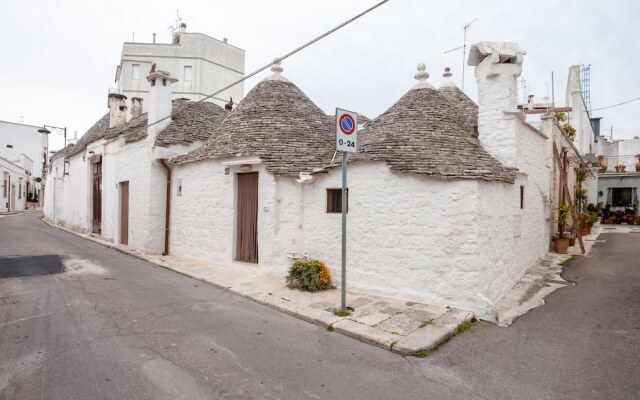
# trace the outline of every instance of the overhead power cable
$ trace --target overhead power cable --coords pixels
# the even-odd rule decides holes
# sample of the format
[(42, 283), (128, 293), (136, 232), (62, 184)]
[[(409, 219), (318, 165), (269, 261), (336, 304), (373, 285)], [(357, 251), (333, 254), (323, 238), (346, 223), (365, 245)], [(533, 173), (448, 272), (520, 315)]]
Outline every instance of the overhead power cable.
[(624, 102), (608, 106), (591, 110), (592, 112), (594, 111), (598, 111), (606, 109), (612, 108), (626, 104), (630, 103), (634, 101), (640, 100), (640, 97), (638, 97)]
[[(384, 4), (390, 0), (384, 0), (371, 7), (342, 23), (330, 30), (280, 57), (278, 57), (271, 62), (245, 76), (242, 78), (237, 80), (217, 91), (197, 101), (186, 104), (185, 108), (178, 112), (177, 115), (184, 111), (189, 106), (193, 104), (202, 102), (236, 85), (252, 77), (279, 62), (286, 59), (313, 44), (326, 37), (347, 25), (363, 16)], [(159, 120), (149, 124), (148, 126), (152, 126), (165, 120), (172, 117), (172, 114)]]

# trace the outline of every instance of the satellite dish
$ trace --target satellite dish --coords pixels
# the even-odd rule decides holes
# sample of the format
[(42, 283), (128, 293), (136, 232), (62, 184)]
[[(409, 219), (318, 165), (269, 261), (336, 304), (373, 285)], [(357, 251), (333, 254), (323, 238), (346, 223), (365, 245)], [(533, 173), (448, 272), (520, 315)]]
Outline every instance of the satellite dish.
[(35, 180), (38, 184), (39, 183), (42, 181), (42, 178), (40, 177), (36, 177)]

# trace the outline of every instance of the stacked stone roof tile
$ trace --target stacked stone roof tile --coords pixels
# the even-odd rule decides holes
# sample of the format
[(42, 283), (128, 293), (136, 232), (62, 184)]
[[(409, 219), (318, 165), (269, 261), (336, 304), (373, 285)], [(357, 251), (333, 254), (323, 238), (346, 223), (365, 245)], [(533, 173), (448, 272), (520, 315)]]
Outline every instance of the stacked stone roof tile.
[(73, 156), (85, 150), (89, 143), (101, 139), (104, 135), (109, 126), (109, 122), (110, 118), (109, 113), (107, 113), (102, 117), (91, 127), (87, 131), (78, 141), (73, 147), (70, 151), (67, 157)]
[(50, 157), (50, 161), (52, 162), (56, 160), (65, 156), (66, 153), (66, 157), (69, 157), (71, 152), (74, 148), (75, 145), (76, 144), (72, 143), (57, 151)]
[(477, 136), (474, 129), (478, 126), (478, 105), (472, 100), (460, 89), (452, 83), (451, 84), (442, 86), (437, 90), (449, 100), (456, 111), (456, 116), (460, 118), (461, 122), (465, 125), (475, 138)]
[(334, 133), (331, 118), (320, 109), (294, 84), (284, 79), (264, 80), (252, 89), (238, 106), (220, 124), (203, 147), (175, 160), (178, 164), (206, 159), (216, 159), (249, 156), (259, 157), (264, 163), (267, 171), (276, 175), (296, 176), (301, 172), (310, 172), (330, 162), (334, 152)]
[(426, 87), (413, 88), (384, 113), (370, 122), (359, 133), (359, 152), (353, 160), (370, 160), (385, 161), (392, 170), (444, 178), (466, 178), (503, 181), (513, 183), (515, 179), (515, 169), (506, 167), (487, 153), (478, 141), (469, 135), (468, 128), (457, 115), (459, 111), (450, 101), (435, 89)]
[[(224, 118), (228, 112), (218, 105), (208, 102), (191, 102), (185, 99), (172, 100), (172, 122), (156, 136), (155, 146), (169, 146), (175, 144), (188, 144), (198, 140), (206, 140), (216, 127)], [(90, 143), (100, 139), (110, 140), (123, 136), (126, 143), (136, 142), (147, 137), (148, 114), (145, 113), (118, 127), (109, 128), (109, 113), (107, 113), (88, 130), (73, 148), (69, 150), (67, 157), (78, 154), (85, 150)]]

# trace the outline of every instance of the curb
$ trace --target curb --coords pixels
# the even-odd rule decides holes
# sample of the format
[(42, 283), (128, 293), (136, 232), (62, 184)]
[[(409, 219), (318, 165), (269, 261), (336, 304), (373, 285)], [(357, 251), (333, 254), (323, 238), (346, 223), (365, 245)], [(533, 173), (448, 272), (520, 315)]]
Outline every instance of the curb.
[(168, 262), (159, 262), (135, 251), (124, 249), (115, 244), (61, 225), (57, 225), (41, 216), (40, 221), (50, 226), (143, 261), (190, 278), (207, 283), (226, 292), (231, 293), (304, 321), (358, 340), (390, 351), (403, 356), (415, 356), (421, 353), (430, 351), (436, 348), (458, 333), (458, 329), (461, 324), (474, 320), (474, 314), (468, 311), (452, 309), (434, 319), (432, 323), (405, 336), (380, 329), (353, 320), (346, 317), (340, 317), (321, 309), (302, 306), (287, 300), (272, 298), (270, 294), (258, 293), (220, 284), (171, 267)]

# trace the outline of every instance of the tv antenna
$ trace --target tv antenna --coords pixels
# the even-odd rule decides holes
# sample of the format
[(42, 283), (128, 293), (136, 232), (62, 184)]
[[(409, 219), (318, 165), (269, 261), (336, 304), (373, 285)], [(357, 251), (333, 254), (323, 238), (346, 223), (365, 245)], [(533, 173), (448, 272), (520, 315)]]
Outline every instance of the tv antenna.
[(182, 20), (179, 14), (179, 10), (176, 10), (176, 16), (175, 25), (170, 25), (168, 28), (172, 35), (172, 43), (175, 44), (179, 43), (179, 39), (181, 30), (181, 28), (183, 24)]
[(479, 19), (475, 17), (475, 19), (463, 26), (464, 34), (464, 38), (463, 45), (449, 50), (444, 52), (444, 54), (446, 54), (463, 48), (462, 67), (462, 79), (461, 90), (464, 91), (464, 83), (465, 69), (466, 47), (466, 43), (467, 31), (472, 24)]

